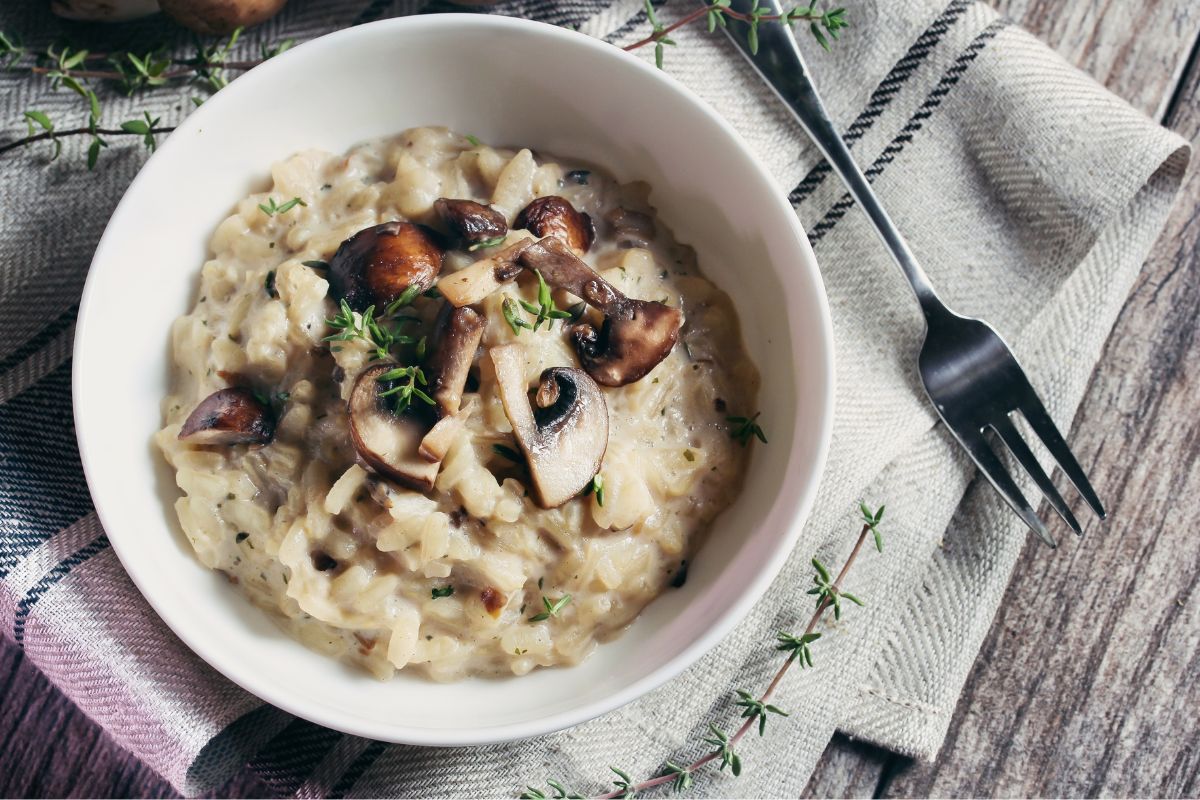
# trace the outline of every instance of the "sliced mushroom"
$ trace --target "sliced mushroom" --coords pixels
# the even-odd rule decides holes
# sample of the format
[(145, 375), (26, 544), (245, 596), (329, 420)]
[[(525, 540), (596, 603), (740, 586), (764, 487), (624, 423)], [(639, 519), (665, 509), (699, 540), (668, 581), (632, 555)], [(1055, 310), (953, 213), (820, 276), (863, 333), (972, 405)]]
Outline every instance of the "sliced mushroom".
[(334, 298), (346, 301), (352, 309), (362, 312), (372, 304), (379, 309), (396, 299), (413, 285), (424, 291), (432, 286), (441, 269), (444, 252), (431, 231), (423, 226), (407, 222), (394, 221), (363, 229), (343, 242), (329, 263), (328, 275)]
[(434, 202), (434, 208), (448, 228), (465, 242), (469, 244), (477, 244), (506, 236), (508, 228), (504, 215), (491, 207), (469, 200), (441, 198)]
[(541, 374), (535, 398), (536, 408), (531, 407), (524, 375), (525, 361), (521, 344), (512, 344), (490, 349), (490, 356), (495, 366), (501, 401), (518, 443), (525, 455), (532, 479), (535, 499), (544, 508), (557, 507), (576, 496), (588, 486), (599, 469), (608, 443), (609, 426), (608, 409), (601, 390), (587, 374), (578, 369), (563, 367), (547, 369)]
[(235, 387), (220, 390), (208, 396), (193, 410), (181, 428), (177, 438), (193, 444), (202, 445), (265, 444), (271, 440), (275, 429), (274, 414), (268, 405), (259, 400), (250, 389)]
[(647, 247), (656, 236), (656, 228), (653, 219), (646, 214), (629, 210), (621, 207), (617, 207), (605, 214), (605, 219), (608, 223), (619, 248), (625, 249), (639, 247)]
[(409, 411), (399, 415), (394, 414), (380, 394), (388, 385), (379, 383), (379, 377), (394, 367), (394, 364), (380, 364), (364, 370), (357, 379), (348, 402), (349, 429), (356, 451), (366, 465), (382, 475), (410, 488), (420, 491), (431, 491), (439, 469), (439, 463), (429, 461), (420, 455), (420, 443), (430, 429), (430, 420), (424, 406), (412, 406)]
[(588, 322), (578, 322), (568, 328), (583, 367), (599, 384), (616, 387), (625, 385), (641, 379), (668, 355), (678, 339), (683, 317), (681, 310), (657, 301), (640, 300), (627, 297), (606, 281), (558, 240), (548, 237), (524, 250), (519, 259), (526, 268), (539, 270), (547, 283), (576, 295), (603, 313), (605, 320), (599, 332)]
[(449, 417), (458, 412), (464, 387), (486, 324), (485, 319), (475, 311), (467, 307), (455, 308), (447, 304), (438, 317), (436, 338), (428, 362), (429, 392), (436, 402), (439, 417)]
[(418, 448), (419, 455), (428, 462), (441, 463), (463, 426), (463, 420), (462, 415), (446, 416), (439, 420), (422, 439)]
[(532, 243), (533, 239), (524, 239), (511, 245), (489, 257), (478, 260), (468, 267), (440, 279), (437, 285), (438, 291), (451, 304), (459, 307), (478, 303), (497, 290), (505, 283), (515, 278), (523, 268), (516, 260), (523, 250)]
[(534, 199), (520, 213), (514, 223), (514, 228), (525, 228), (539, 238), (550, 236), (558, 238), (578, 253), (585, 253), (590, 249), (595, 237), (595, 228), (590, 216), (576, 210), (570, 202), (559, 196), (552, 195)]

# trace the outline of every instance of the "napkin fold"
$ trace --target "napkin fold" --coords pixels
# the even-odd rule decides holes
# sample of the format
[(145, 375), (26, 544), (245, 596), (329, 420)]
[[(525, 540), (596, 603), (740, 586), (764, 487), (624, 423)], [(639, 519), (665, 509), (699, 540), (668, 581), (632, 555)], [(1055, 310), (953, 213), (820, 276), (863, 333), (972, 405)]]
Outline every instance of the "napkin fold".
[[(68, 142), (58, 163), (26, 151), (4, 155), (0, 241), (0, 630), (89, 715), (187, 795), (209, 792), (248, 760), (277, 792), (302, 796), (504, 796), (553, 774), (582, 793), (602, 789), (611, 763), (642, 777), (658, 772), (665, 760), (694, 756), (710, 722), (729, 728), (733, 689), (762, 687), (779, 664), (768, 642), (808, 618), (810, 557), (841, 564), (854, 540), (858, 499), (887, 504), (885, 553), (864, 553), (848, 580), (867, 607), (853, 609), (814, 646), (816, 668), (791, 672), (777, 701), (793, 715), (742, 746), (746, 769), (740, 779), (710, 771), (691, 791), (696, 796), (798, 796), (833, 732), (838, 729), (914, 757), (933, 758), (943, 740), (959, 694), (1000, 601), (1027, 533), (976, 473), (928, 407), (914, 370), (922, 323), (907, 288), (863, 218), (803, 134), (723, 38), (693, 26), (677, 31), (665, 67), (734, 123), (788, 194), (815, 248), (832, 305), (838, 376), (834, 445), (814, 512), (786, 568), (741, 626), (685, 674), (635, 703), (567, 732), (502, 746), (440, 749), (387, 745), (330, 731), (273, 709), (229, 683), (184, 647), (151, 611), (124, 573), (93, 513), (76, 452), (70, 405), (70, 348), (78, 300), (90, 256), (109, 214), (144, 158), (138, 148), (114, 144), (97, 173), (83, 172), (79, 142)], [(851, 27), (828, 54), (803, 41), (833, 116), (920, 260), (953, 308), (989, 320), (1010, 341), (1062, 430), (1067, 430), (1107, 335), (1172, 203), (1189, 156), (1186, 145), (980, 3), (963, 0), (858, 0), (848, 4)], [(262, 43), (301, 39), (396, 13), (461, 10), (442, 3), (339, 0), (290, 4), (280, 16), (245, 36), (238, 48), (251, 58)], [(646, 35), (642, 0), (515, 1), (491, 10), (571, 26), (621, 46)], [(0, 118), (12, 127), (30, 107), (60, 118), (79, 116), (77, 99), (10, 73), (0, 73)], [(41, 46), (59, 30), (42, 3), (0, 7), (0, 28)], [(165, 124), (181, 117), (189, 93), (164, 90), (132, 99), (103, 94), (106, 113), (125, 119), (144, 107), (161, 107)], [(167, 37), (183, 51), (183, 36), (158, 22), (135, 25), (133, 37)], [(665, 18), (686, 10), (675, 3), (661, 12)]]

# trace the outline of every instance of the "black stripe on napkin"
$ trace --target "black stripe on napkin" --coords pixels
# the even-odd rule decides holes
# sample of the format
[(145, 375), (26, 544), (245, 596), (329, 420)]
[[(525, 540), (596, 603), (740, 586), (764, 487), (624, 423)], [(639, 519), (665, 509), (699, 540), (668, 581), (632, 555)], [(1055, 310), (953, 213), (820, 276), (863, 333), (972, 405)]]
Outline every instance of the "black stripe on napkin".
[(279, 795), (293, 795), (331, 749), (340, 741), (344, 734), (301, 719), (295, 719), (266, 745), (248, 764)]
[(92, 507), (77, 450), (71, 406), (71, 364), (69, 360), (0, 407), (0, 580), (25, 556), (54, 534), (87, 514)]
[[(1010, 24), (1008, 20), (998, 19), (982, 31), (954, 62), (904, 127), (864, 173), (869, 182), (881, 174), (912, 139), (961, 78), (978, 55), (995, 37), (1002, 30)], [(835, 203), (808, 235), (811, 244), (815, 246), (837, 223), (854, 204), (854, 200), (846, 193)]]
[(75, 322), (78, 312), (78, 304), (73, 304), (60, 316), (47, 324), (9, 355), (0, 361), (0, 377), (32, 356), (53, 338), (68, 328)]
[(61, 561), (32, 587), (19, 602), (16, 608), (13, 628), (14, 640), (19, 645), (23, 645), (26, 621), (32, 609), (48, 590), (59, 582), (78, 566), (110, 546), (107, 536), (101, 533), (98, 537)]
[(364, 773), (373, 765), (386, 749), (386, 743), (378, 741), (372, 741), (365, 750), (358, 755), (339, 779), (327, 796), (331, 800), (345, 797), (346, 793), (350, 791)]
[[(843, 134), (844, 141), (850, 146), (865, 134), (886, 109), (907, 81), (939, 43), (954, 24), (976, 0), (953, 0), (932, 24), (922, 34), (874, 90), (865, 108)], [(803, 202), (820, 186), (831, 171), (828, 162), (822, 160), (811, 170), (789, 195), (789, 201), (794, 206)]]

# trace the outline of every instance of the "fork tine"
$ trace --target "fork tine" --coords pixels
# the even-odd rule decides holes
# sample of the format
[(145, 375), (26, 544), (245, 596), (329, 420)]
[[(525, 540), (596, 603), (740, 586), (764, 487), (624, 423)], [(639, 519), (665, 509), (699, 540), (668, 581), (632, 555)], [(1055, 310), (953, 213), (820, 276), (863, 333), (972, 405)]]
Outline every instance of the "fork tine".
[(992, 427), (1016, 459), (1029, 473), (1038, 487), (1053, 507), (1077, 535), (1082, 533), (1080, 525), (1063, 498), (1037, 460), (1008, 415), (992, 423)]
[(971, 456), (982, 472), (1010, 506), (1043, 541), (1052, 548), (1056, 548), (1057, 543), (1023, 495), (1004, 466), (995, 454), (981, 433), (975, 433), (969, 438), (959, 437), (959, 441)]
[(1106, 519), (1106, 512), (1082, 469), (1037, 395), (1030, 387), (1025, 400), (1018, 406), (1021, 412), (1059, 466), (1100, 519)]

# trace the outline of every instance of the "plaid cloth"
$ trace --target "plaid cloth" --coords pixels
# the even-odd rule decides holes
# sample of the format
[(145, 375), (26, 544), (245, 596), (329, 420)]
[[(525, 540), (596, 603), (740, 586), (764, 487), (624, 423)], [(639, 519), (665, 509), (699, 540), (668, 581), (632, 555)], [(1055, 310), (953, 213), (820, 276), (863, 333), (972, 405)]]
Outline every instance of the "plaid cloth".
[[(923, 759), (936, 755), (966, 675), (988, 630), (1026, 533), (980, 480), (927, 406), (913, 369), (922, 325), (904, 284), (854, 205), (788, 116), (722, 38), (695, 26), (678, 31), (665, 66), (737, 126), (792, 200), (820, 259), (833, 310), (839, 375), (834, 445), (816, 509), (789, 564), (743, 625), (684, 675), (641, 700), (571, 731), (503, 746), (441, 750), (381, 744), (327, 730), (269, 707), (217, 675), (170, 634), (131, 586), (93, 513), (76, 450), (70, 406), (70, 349), (78, 301), (91, 253), (113, 208), (146, 155), (130, 140), (113, 141), (95, 174), (82, 169), (84, 142), (72, 139), (54, 164), (36, 149), (0, 156), (0, 333), (0, 627), (46, 675), (116, 738), (187, 794), (205, 793), (248, 761), (278, 793), (302, 796), (509, 796), (553, 773), (581, 792), (601, 790), (611, 762), (646, 777), (667, 760), (694, 756), (710, 721), (728, 728), (732, 688), (762, 686), (779, 662), (763, 643), (808, 614), (808, 560), (814, 552), (839, 564), (852, 542), (856, 498), (888, 502), (888, 553), (859, 561), (851, 587), (868, 601), (820, 640), (816, 668), (790, 674), (777, 701), (793, 715), (742, 747), (748, 770), (738, 779), (709, 772), (691, 792), (701, 796), (797, 796), (835, 729)], [(812, 48), (811, 67), (854, 152), (934, 280), (955, 308), (989, 319), (1010, 339), (1061, 427), (1067, 429), (1107, 333), (1170, 207), (1189, 155), (1185, 145), (1065, 63), (1045, 46), (970, 0), (850, 0), (851, 28), (829, 54)], [(399, 14), (461, 10), (447, 4), (396, 0), (291, 1), (281, 15), (244, 36), (234, 55), (252, 59), (261, 46)], [(65, 33), (94, 50), (159, 44), (186, 53), (187, 34), (157, 19), (100, 29), (68, 25), (50, 16), (45, 2), (0, 6), (0, 28), (39, 48)], [(489, 10), (577, 28), (619, 46), (637, 40), (649, 29), (641, 0), (511, 1)], [(10, 72), (0, 76), (1, 141), (21, 135), (21, 111), (35, 107), (62, 121), (84, 117), (78, 97)], [(104, 88), (105, 121), (127, 119), (150, 107), (168, 124), (187, 114), (194, 89), (174, 87), (128, 97)], [(690, 8), (677, 2), (660, 12), (669, 20)]]

